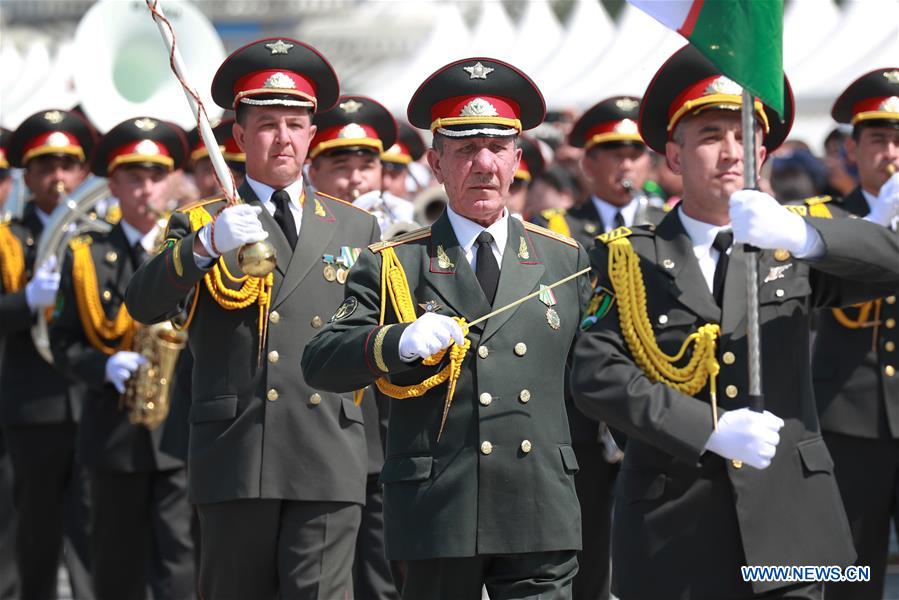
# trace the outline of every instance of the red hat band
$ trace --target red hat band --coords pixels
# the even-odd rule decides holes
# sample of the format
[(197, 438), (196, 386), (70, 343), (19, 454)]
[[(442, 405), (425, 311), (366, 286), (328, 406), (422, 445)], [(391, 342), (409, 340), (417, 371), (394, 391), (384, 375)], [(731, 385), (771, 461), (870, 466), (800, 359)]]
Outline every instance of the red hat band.
[(36, 157), (48, 154), (64, 154), (73, 156), (77, 158), (81, 161), (85, 161), (85, 156), (84, 151), (77, 138), (68, 132), (58, 130), (43, 133), (33, 138), (25, 145), (23, 155), (22, 163), (26, 164), (31, 160)]
[(585, 150), (602, 143), (619, 142), (629, 141), (643, 143), (643, 140), (639, 133), (636, 121), (628, 118), (601, 123), (588, 130), (585, 137), (586, 141), (584, 145)]
[(282, 99), (270, 100), (254, 97), (273, 94), (297, 96), (294, 106), (310, 107), (314, 110), (317, 105), (315, 85), (313, 81), (296, 72), (285, 70), (270, 69), (259, 71), (243, 76), (236, 81), (234, 88), (234, 108), (240, 103), (255, 105), (265, 105), (274, 104), (285, 105), (286, 101)]
[(148, 163), (164, 166), (170, 172), (174, 166), (174, 161), (165, 145), (149, 139), (132, 141), (110, 152), (107, 158), (107, 172), (111, 172), (116, 168), (125, 164)]
[[(684, 90), (675, 100), (669, 108), (669, 120), (667, 129), (670, 135), (683, 117), (711, 109), (740, 110), (742, 103), (742, 87), (727, 77), (720, 75), (716, 75), (701, 80)], [(758, 99), (754, 99), (754, 109), (765, 134), (769, 132), (769, 122), (762, 103)]]
[(854, 124), (860, 121), (877, 119), (888, 120), (899, 120), (899, 96), (888, 96), (884, 97), (877, 97), (867, 98), (860, 101), (853, 106), (851, 123)]
[(520, 106), (513, 100), (497, 96), (481, 95), (467, 95), (449, 98), (436, 103), (431, 107), (431, 121), (430, 129), (445, 135), (453, 136), (454, 132), (445, 127), (456, 125), (470, 125), (474, 124), (502, 126), (506, 129), (489, 130), (485, 132), (504, 135), (519, 133), (523, 128), (519, 119), (520, 113)]

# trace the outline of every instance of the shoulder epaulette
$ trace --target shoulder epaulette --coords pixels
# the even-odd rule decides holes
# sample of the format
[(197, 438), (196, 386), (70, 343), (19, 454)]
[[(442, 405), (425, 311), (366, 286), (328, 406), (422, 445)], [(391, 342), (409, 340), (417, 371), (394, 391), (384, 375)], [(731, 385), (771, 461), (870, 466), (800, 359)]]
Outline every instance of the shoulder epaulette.
[(578, 243), (573, 238), (557, 232), (534, 224), (523, 220), (522, 224), (524, 225), (525, 229), (536, 234), (551, 238), (576, 248), (578, 247)]
[(816, 196), (808, 198), (803, 201), (807, 206), (814, 206), (830, 202), (834, 199), (828, 195), (823, 195), (821, 196)]
[(595, 238), (606, 244), (610, 243), (615, 240), (631, 236), (635, 231), (625, 226), (622, 226), (599, 235)]
[(196, 208), (202, 207), (217, 202), (226, 200), (226, 197), (214, 197), (210, 198), (205, 198), (178, 208), (175, 212), (187, 213)]
[(371, 213), (363, 208), (357, 206), (352, 203), (325, 193), (317, 191), (315, 191), (315, 195), (328, 200), (340, 203), (364, 213), (365, 214), (370, 215)]
[(431, 226), (426, 226), (403, 234), (391, 240), (384, 241), (373, 244), (368, 247), (373, 253), (377, 253), (387, 248), (430, 237), (431, 233)]
[(568, 212), (563, 208), (553, 208), (549, 209), (545, 209), (540, 212), (541, 217), (542, 217), (546, 220), (556, 216), (565, 216)]
[(68, 245), (72, 250), (76, 250), (81, 247), (85, 246), (89, 246), (94, 242), (93, 237), (89, 234), (83, 234), (74, 237), (68, 241)]

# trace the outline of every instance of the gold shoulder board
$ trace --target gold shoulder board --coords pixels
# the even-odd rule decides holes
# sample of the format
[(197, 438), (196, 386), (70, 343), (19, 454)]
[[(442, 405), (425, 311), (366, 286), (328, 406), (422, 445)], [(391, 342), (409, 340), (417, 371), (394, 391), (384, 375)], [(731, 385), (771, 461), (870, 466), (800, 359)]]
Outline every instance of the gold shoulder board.
[(633, 232), (629, 227), (622, 226), (600, 235), (595, 238), (602, 242), (608, 244), (618, 239), (629, 237)]
[(573, 238), (557, 232), (534, 224), (526, 221), (522, 222), (526, 230), (542, 236), (551, 238), (576, 248), (578, 244)]
[(413, 241), (429, 237), (431, 234), (431, 226), (426, 226), (403, 234), (391, 240), (384, 241), (373, 244), (368, 247), (373, 253), (377, 253), (387, 248), (404, 244)]

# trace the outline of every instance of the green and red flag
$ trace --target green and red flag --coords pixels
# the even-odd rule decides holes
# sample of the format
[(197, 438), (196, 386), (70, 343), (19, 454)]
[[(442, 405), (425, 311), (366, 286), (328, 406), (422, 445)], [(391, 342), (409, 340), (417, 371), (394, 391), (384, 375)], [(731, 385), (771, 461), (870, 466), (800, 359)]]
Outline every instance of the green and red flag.
[(783, 0), (626, 0), (631, 4), (648, 14), (668, 28), (682, 35), (717, 67), (722, 74), (735, 81), (783, 116), (784, 112), (783, 61), (782, 43), (783, 31)]

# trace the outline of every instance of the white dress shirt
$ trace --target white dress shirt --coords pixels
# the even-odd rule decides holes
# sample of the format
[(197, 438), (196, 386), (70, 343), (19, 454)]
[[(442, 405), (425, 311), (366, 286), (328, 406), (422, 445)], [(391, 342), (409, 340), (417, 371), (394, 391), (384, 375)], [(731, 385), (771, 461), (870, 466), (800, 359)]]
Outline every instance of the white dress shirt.
[(608, 232), (616, 227), (615, 222), (615, 215), (620, 211), (623, 217), (625, 226), (631, 227), (634, 223), (639, 205), (639, 198), (634, 198), (627, 204), (620, 207), (612, 204), (592, 194), (591, 199), (599, 215), (605, 231)]
[(713, 292), (713, 282), (715, 270), (720, 254), (712, 245), (718, 233), (723, 230), (730, 230), (730, 226), (716, 226), (692, 218), (685, 214), (681, 207), (677, 211), (681, 222), (692, 242), (693, 250), (710, 293)]
[[(477, 251), (473, 247), (479, 234), (484, 231), (484, 227), (458, 214), (447, 204), (446, 210), (451, 225), (458, 241), (472, 270), (476, 270)], [(509, 212), (504, 207), (502, 217), (485, 229), (494, 237), (490, 246), (499, 267), (501, 267), (503, 254), (508, 236), (508, 224)]]
[[(261, 202), (266, 211), (273, 216), (277, 207), (271, 199), (271, 197), (277, 189), (246, 176), (246, 181), (249, 186), (254, 192)], [(291, 200), (289, 205), (294, 218), (298, 237), (300, 232), (302, 213), (303, 209), (299, 202), (303, 189), (303, 180), (301, 176), (297, 181), (283, 189), (288, 192)]]
[(139, 240), (144, 250), (151, 256), (155, 250), (155, 243), (159, 229), (158, 223), (151, 228), (146, 234), (143, 234), (137, 229), (123, 219), (119, 221), (128, 244), (132, 249)]

